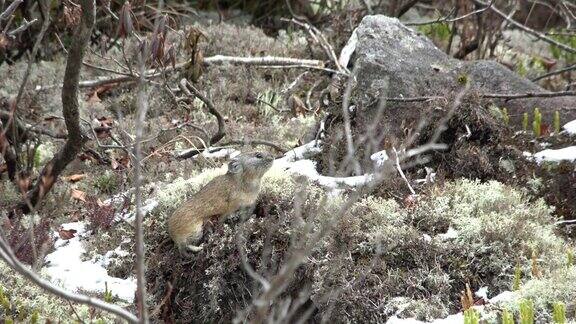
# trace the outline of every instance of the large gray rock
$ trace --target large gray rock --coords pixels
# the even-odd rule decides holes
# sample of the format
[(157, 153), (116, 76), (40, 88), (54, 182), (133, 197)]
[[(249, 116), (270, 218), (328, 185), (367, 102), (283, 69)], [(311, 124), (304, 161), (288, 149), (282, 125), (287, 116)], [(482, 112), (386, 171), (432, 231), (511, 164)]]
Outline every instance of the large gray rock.
[[(380, 15), (365, 17), (355, 31), (357, 40), (356, 49), (350, 61), (356, 68), (358, 75), (358, 85), (362, 93), (361, 100), (372, 100), (379, 95), (390, 97), (444, 96), (457, 91), (462, 87), (461, 83), (465, 78), (470, 81), (472, 89), (482, 93), (511, 93), (542, 92), (546, 90), (514, 73), (502, 65), (492, 61), (460, 61), (447, 55), (439, 49), (428, 39), (402, 24), (398, 19)], [(508, 101), (496, 100), (496, 105), (507, 108), (514, 116), (537, 107), (543, 109), (546, 118), (546, 112), (558, 110), (565, 116), (564, 120), (576, 118), (576, 97), (560, 97), (556, 98), (534, 98)]]

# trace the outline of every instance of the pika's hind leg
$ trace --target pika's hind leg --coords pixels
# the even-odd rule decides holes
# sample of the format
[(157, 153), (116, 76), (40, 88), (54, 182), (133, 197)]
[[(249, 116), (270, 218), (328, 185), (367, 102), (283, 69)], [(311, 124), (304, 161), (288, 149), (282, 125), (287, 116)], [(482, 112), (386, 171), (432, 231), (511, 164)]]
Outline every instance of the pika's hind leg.
[(191, 229), (190, 234), (186, 239), (186, 240), (178, 244), (178, 248), (181, 255), (188, 257), (192, 255), (189, 252), (197, 253), (203, 249), (203, 244), (199, 245), (195, 244), (202, 238), (203, 232), (203, 225), (200, 221), (199, 223), (193, 224)]

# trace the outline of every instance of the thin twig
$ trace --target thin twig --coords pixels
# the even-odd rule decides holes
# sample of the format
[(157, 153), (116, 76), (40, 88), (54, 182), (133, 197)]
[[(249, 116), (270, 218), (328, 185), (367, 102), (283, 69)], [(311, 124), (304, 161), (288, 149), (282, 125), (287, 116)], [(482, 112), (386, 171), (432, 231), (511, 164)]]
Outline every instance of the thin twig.
[(423, 102), (435, 100), (445, 99), (445, 97), (439, 96), (425, 96), (421, 97), (387, 97), (381, 98), (381, 100), (391, 102)]
[(190, 89), (194, 95), (200, 99), (206, 106), (211, 114), (215, 116), (217, 120), (218, 128), (217, 132), (210, 139), (210, 145), (214, 144), (221, 140), (226, 134), (225, 129), (225, 124), (223, 116), (220, 113), (215, 107), (211, 100), (205, 96), (196, 88), (189, 82), (183, 78), (180, 82), (180, 87), (188, 96), (192, 96)]
[(492, 6), (495, 0), (491, 0), (489, 4), (483, 8), (475, 10), (471, 12), (455, 18), (448, 18), (454, 13), (454, 9), (447, 15), (443, 17), (433, 20), (422, 22), (408, 22), (404, 23), (404, 25), (409, 26), (419, 26), (432, 24), (445, 22), (447, 23), (454, 22), (468, 18), (468, 17), (482, 13), (488, 9)]
[(576, 70), (576, 64), (574, 64), (559, 70), (553, 71), (550, 72), (539, 76), (531, 80), (531, 81), (535, 82), (539, 80), (543, 79), (556, 75), (561, 74), (565, 72), (570, 72), (568, 71)]
[(416, 193), (410, 184), (403, 171), (401, 167), (400, 162), (399, 155), (395, 147), (393, 147), (393, 150), (395, 154), (396, 168), (403, 179), (407, 185), (412, 195), (416, 195)]
[[(511, 24), (520, 29), (531, 35), (536, 37), (541, 40), (553, 45), (563, 50), (571, 53), (576, 54), (576, 48), (566, 45), (546, 36), (545, 34), (532, 29), (516, 21), (494, 6), (491, 6), (490, 9), (491, 10), (503, 18)], [(478, 0), (471, 0), (478, 4), (486, 6), (488, 5), (482, 1)]]
[[(315, 60), (265, 56), (267, 57), (238, 57), (218, 55), (212, 57), (208, 57), (204, 59), (203, 63), (207, 65), (228, 63), (233, 64), (241, 64), (259, 67), (276, 68), (303, 68), (321, 70), (332, 73), (339, 73), (338, 71), (329, 69), (323, 67), (323, 61)], [(136, 82), (140, 77), (131, 72), (124, 76), (116, 77), (102, 77), (91, 80), (87, 80), (79, 82), (79, 87), (83, 88), (88, 87), (95, 87), (111, 83), (130, 82)], [(158, 69), (150, 69), (145, 71), (145, 78), (148, 79), (158, 77), (170, 72), (184, 68), (190, 64), (190, 61), (185, 62), (164, 68), (162, 72), (158, 72)], [(37, 86), (35, 91), (42, 91), (54, 88), (61, 87), (61, 85), (49, 85), (47, 86)], [(114, 71), (114, 73), (120, 74), (120, 72)]]
[(36, 18), (28, 22), (25, 18), (24, 20), (22, 25), (21, 25), (17, 28), (9, 32), (8, 33), (7, 35), (11, 37), (13, 37), (17, 34), (22, 32), (28, 29), (31, 25), (35, 24), (38, 20)]
[(486, 98), (494, 98), (512, 100), (516, 99), (531, 98), (535, 98), (537, 97), (544, 98), (561, 97), (576, 96), (576, 91), (561, 91), (559, 92), (533, 92), (519, 93), (509, 94), (489, 93), (485, 93), (480, 95), (481, 97)]

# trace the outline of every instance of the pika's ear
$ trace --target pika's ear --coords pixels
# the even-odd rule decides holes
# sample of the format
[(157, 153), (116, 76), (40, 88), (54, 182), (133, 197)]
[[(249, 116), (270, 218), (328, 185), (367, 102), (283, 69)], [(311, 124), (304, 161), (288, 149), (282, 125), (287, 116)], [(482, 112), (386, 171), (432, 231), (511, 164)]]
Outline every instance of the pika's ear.
[(234, 159), (230, 161), (228, 165), (228, 172), (231, 173), (238, 173), (240, 172), (242, 168), (241, 164), (238, 160), (234, 160)]

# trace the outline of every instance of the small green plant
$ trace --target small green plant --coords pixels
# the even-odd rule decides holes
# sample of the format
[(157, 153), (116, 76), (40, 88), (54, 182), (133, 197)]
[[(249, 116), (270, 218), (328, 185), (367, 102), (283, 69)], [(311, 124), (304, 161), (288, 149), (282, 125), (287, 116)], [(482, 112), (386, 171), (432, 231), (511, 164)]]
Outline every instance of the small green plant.
[(523, 131), (527, 131), (528, 129), (529, 116), (528, 113), (525, 112), (523, 115), (522, 126), (523, 127)]
[(457, 82), (461, 85), (466, 85), (468, 82), (468, 76), (465, 74), (460, 74), (458, 77)]
[(504, 309), (501, 316), (501, 323), (504, 324), (514, 324), (514, 319), (513, 315), (508, 309)]
[(559, 324), (563, 324), (567, 322), (566, 315), (566, 305), (560, 302), (557, 302), (553, 304), (553, 322)]
[(539, 108), (535, 108), (534, 111), (534, 117), (532, 127), (533, 125), (533, 130), (534, 136), (539, 137), (541, 136), (541, 128), (542, 116), (540, 111)]
[(11, 312), (11, 305), (10, 301), (8, 297), (4, 292), (1, 286), (0, 287), (0, 305), (4, 310), (5, 314), (10, 314)]
[(452, 32), (449, 23), (438, 23), (434, 24), (423, 25), (418, 27), (418, 31), (430, 38), (440, 41), (448, 41), (450, 37)]
[(506, 107), (503, 107), (501, 110), (502, 118), (505, 125), (509, 125), (510, 120), (510, 116), (509, 115)]
[(525, 299), (520, 302), (520, 324), (533, 324), (534, 322), (534, 305), (532, 301), (530, 300)]
[(516, 291), (520, 289), (521, 279), (522, 272), (519, 264), (517, 264), (515, 268), (514, 274), (514, 278), (512, 288), (513, 291)]
[[(554, 45), (551, 45), (550, 48), (552, 54), (555, 59), (561, 59), (567, 62), (572, 62), (576, 61), (576, 54), (566, 51)], [(572, 35), (568, 33), (559, 33), (551, 35), (551, 37), (558, 42), (569, 46), (573, 48), (576, 47), (576, 36)]]
[(265, 92), (258, 95), (257, 100), (259, 104), (261, 115), (267, 116), (271, 114), (276, 110), (280, 101), (281, 97), (272, 90), (266, 90)]
[(570, 249), (568, 249), (567, 252), (567, 267), (570, 267), (575, 265), (574, 254), (572, 250)]
[(108, 303), (112, 303), (113, 299), (113, 296), (112, 291), (108, 290), (108, 286), (106, 281), (105, 283), (105, 292), (104, 290), (103, 300)]
[(464, 311), (464, 324), (478, 324), (480, 319), (480, 315), (479, 314), (475, 309), (471, 308)]
[(118, 182), (117, 177), (114, 173), (108, 170), (106, 172), (94, 179), (94, 187), (98, 189), (100, 193), (107, 194), (111, 194), (116, 190), (118, 186)]
[(37, 324), (39, 321), (39, 314), (38, 310), (34, 310), (30, 318), (30, 324)]
[(556, 112), (555, 110), (553, 122), (555, 135), (556, 134), (560, 133), (560, 114), (557, 110)]

